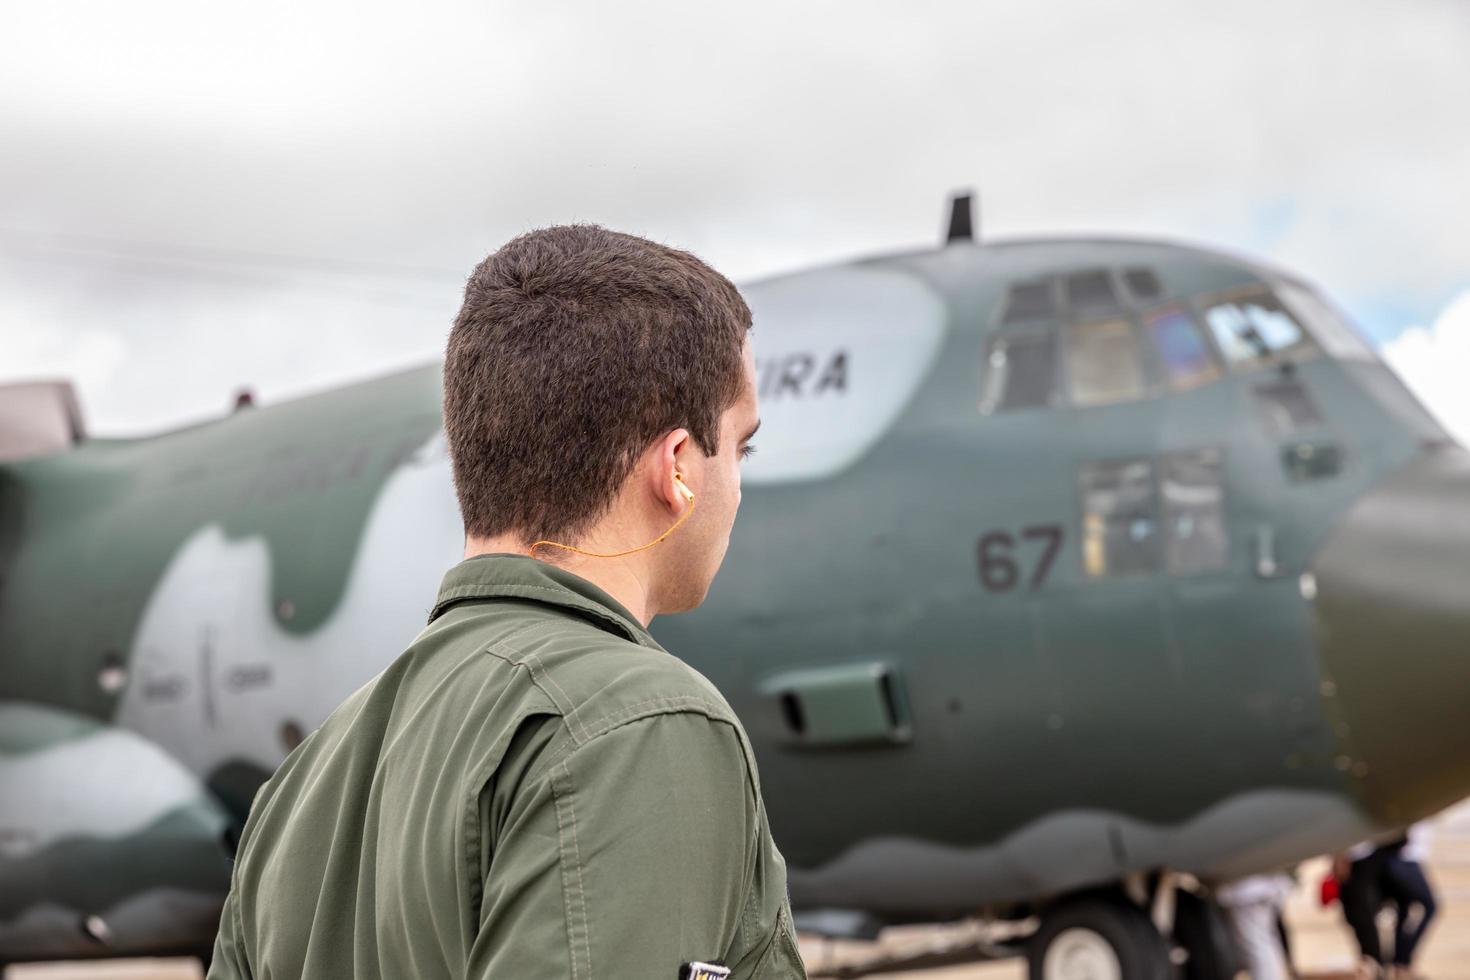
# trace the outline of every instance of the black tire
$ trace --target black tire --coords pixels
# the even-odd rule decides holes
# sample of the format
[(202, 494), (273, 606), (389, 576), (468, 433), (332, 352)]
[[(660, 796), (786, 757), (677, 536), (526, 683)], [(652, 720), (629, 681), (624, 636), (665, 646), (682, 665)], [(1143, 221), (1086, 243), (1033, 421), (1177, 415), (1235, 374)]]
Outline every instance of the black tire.
[[(1054, 957), (1064, 955), (1080, 941), (1093, 943), (1094, 948), (1110, 950), (1118, 968), (1117, 975), (1126, 980), (1171, 980), (1171, 966), (1168, 945), (1145, 913), (1125, 902), (1098, 898), (1086, 898), (1061, 902), (1043, 913), (1041, 926), (1027, 943), (1027, 955), (1030, 980), (1056, 980), (1056, 974), (1048, 976), (1048, 967), (1055, 971), (1058, 965)], [(1085, 933), (1093, 934), (1089, 941)]]
[(1216, 902), (1181, 889), (1177, 893), (1174, 939), (1189, 955), (1181, 971), (1182, 980), (1233, 980), (1237, 972), (1236, 955), (1223, 913)]

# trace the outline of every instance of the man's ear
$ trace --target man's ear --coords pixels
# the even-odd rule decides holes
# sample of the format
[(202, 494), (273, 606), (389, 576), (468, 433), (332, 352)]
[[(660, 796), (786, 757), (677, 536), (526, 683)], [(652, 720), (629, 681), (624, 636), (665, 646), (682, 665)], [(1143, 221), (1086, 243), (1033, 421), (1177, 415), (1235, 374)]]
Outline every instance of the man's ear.
[(696, 445), (687, 429), (680, 428), (672, 430), (659, 439), (653, 448), (653, 463), (651, 474), (655, 494), (671, 508), (677, 510), (686, 505), (686, 500), (674, 478), (675, 474), (681, 474), (686, 488), (691, 490), (689, 464), (698, 452)]

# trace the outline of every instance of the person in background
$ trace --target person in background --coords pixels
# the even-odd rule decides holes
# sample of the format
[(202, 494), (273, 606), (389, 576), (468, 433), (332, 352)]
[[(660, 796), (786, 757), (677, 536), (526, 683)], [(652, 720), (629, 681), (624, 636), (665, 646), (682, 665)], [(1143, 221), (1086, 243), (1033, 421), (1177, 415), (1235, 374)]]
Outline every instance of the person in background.
[(1345, 853), (1335, 856), (1333, 864), (1333, 874), (1339, 884), (1339, 897), (1345, 918), (1354, 935), (1360, 951), (1359, 974), (1373, 979), (1383, 975), (1384, 960), (1375, 916), (1383, 901), (1381, 868), (1386, 856), (1372, 841), (1359, 843)]
[[(1283, 954), (1287, 977), (1298, 977), (1294, 964), (1292, 942), (1285, 915), (1285, 900), (1276, 908), (1275, 925)], [(1289, 880), (1288, 894), (1300, 884), (1299, 869), (1294, 867), (1288, 874)]]
[(1284, 872), (1251, 876), (1228, 884), (1217, 891), (1216, 898), (1226, 912), (1232, 937), (1239, 959), (1253, 980), (1287, 980), (1291, 975), (1278, 924), (1280, 911), (1293, 886), (1293, 879)]
[(1382, 894), (1396, 906), (1392, 977), (1396, 980), (1411, 980), (1413, 975), (1411, 967), (1414, 954), (1438, 908), (1433, 891), (1421, 863), (1428, 857), (1428, 840), (1430, 832), (1426, 823), (1421, 822), (1412, 826), (1399, 846), (1387, 852), (1380, 870)]
[[(1362, 954), (1361, 972), (1370, 977), (1392, 977), (1396, 980), (1410, 980), (1412, 959), (1436, 911), (1435, 896), (1421, 864), (1427, 856), (1429, 828), (1423, 821), (1410, 827), (1407, 833), (1377, 845), (1371, 842), (1361, 843), (1334, 861), (1334, 874), (1339, 882), (1344, 915), (1355, 936)], [(1395, 923), (1392, 956), (1384, 951), (1376, 917), (1386, 903), (1393, 903)]]

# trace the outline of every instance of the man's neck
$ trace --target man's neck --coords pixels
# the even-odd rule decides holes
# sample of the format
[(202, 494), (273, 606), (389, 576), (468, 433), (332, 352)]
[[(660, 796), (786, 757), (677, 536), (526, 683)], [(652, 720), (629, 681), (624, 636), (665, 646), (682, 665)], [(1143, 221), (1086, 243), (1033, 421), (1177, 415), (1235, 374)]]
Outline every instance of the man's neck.
[[(564, 569), (593, 583), (621, 604), (646, 629), (657, 611), (651, 609), (651, 593), (648, 585), (649, 571), (642, 555), (632, 555), (616, 559), (589, 557), (543, 545), (531, 556)], [(465, 559), (485, 554), (506, 554), (529, 555), (529, 543), (514, 535), (501, 535), (486, 538), (475, 537), (467, 538), (464, 555)], [(555, 561), (547, 560), (551, 554), (560, 555)]]

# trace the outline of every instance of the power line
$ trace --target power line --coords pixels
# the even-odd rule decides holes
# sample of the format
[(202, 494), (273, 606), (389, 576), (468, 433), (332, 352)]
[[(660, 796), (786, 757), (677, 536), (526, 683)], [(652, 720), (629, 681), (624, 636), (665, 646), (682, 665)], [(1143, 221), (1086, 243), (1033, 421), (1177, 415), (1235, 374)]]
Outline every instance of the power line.
[(438, 268), (368, 260), (296, 255), (190, 245), (162, 244), (83, 234), (32, 231), (23, 229), (0, 228), (0, 250), (39, 258), (79, 263), (124, 262), (152, 268), (163, 274), (169, 269), (205, 272), (226, 269), (247, 269), (385, 278), (429, 283), (463, 285), (466, 276)]

